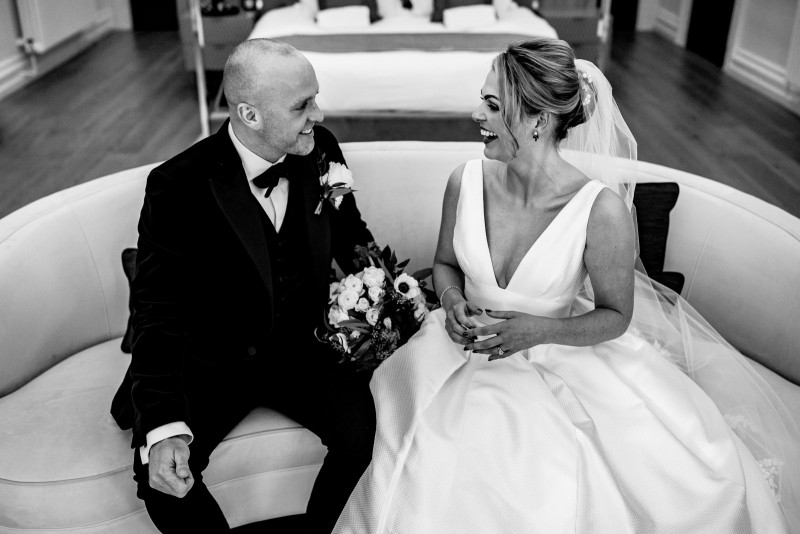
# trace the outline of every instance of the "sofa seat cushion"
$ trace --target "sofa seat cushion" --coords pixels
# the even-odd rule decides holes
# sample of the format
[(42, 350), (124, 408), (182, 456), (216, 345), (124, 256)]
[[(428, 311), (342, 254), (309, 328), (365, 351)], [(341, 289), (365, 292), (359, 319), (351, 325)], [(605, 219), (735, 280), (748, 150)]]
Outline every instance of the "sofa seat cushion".
[[(24, 529), (77, 527), (112, 521), (144, 509), (143, 503), (136, 497), (132, 473), (131, 432), (119, 430), (109, 412), (111, 400), (131, 358), (120, 351), (120, 337), (83, 351), (59, 363), (17, 391), (0, 399), (0, 503), (0, 531), (4, 527)], [(260, 408), (250, 413), (214, 452), (204, 478), (214, 494), (235, 491), (237, 481), (246, 480), (237, 487), (259, 488), (257, 495), (248, 495), (250, 500), (280, 498), (284, 495), (294, 495), (293, 502), (281, 504), (275, 514), (301, 513), (325, 450), (317, 437), (291, 420), (272, 410)], [(257, 475), (265, 479), (255, 484), (252, 479)], [(230, 506), (220, 502), (227, 515)], [(235, 495), (228, 495), (228, 501), (234, 502)]]

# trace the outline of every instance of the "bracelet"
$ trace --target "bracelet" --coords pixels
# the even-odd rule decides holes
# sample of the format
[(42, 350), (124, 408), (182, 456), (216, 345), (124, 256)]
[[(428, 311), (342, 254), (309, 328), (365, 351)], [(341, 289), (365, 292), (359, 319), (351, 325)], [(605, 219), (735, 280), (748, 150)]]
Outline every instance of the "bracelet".
[(454, 285), (450, 285), (445, 288), (440, 294), (439, 301), (441, 306), (442, 304), (443, 306), (443, 298), (446, 292), (452, 289), (457, 289), (462, 294), (462, 298), (464, 295), (463, 290), (459, 287)]

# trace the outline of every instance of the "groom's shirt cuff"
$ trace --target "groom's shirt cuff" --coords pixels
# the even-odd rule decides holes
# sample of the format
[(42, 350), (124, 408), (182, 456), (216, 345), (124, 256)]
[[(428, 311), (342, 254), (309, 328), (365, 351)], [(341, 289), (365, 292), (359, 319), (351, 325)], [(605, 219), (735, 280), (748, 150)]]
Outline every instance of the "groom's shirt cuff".
[(160, 441), (177, 436), (188, 436), (187, 444), (191, 443), (193, 439), (193, 434), (185, 422), (179, 421), (160, 426), (152, 430), (146, 434), (146, 445), (140, 447), (140, 457), (143, 465), (148, 464), (149, 460), (149, 451), (151, 447)]

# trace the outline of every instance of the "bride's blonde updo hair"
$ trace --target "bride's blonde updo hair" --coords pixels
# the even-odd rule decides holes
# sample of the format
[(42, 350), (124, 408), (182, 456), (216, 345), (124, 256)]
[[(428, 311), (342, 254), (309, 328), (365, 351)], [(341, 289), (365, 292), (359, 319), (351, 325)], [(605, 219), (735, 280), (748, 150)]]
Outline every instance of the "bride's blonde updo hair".
[(554, 121), (553, 140), (557, 145), (565, 138), (569, 129), (585, 122), (591, 113), (594, 101), (592, 92), (585, 80), (581, 83), (581, 74), (576, 70), (574, 52), (565, 41), (547, 38), (534, 38), (512, 45), (493, 60), (493, 69), (497, 75), (502, 108), (502, 116), (506, 130), (513, 141), (512, 152), (516, 153), (519, 143), (514, 134), (523, 118), (545, 112), (550, 113)]

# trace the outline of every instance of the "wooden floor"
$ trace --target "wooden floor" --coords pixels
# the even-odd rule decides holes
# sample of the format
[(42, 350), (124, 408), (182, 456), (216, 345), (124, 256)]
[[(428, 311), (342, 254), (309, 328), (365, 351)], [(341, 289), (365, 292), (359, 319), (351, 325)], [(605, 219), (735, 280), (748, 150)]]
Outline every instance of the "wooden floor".
[[(200, 131), (193, 74), (184, 70), (178, 33), (119, 33), (111, 34), (82, 55), (0, 102), (0, 217), (36, 199), (69, 186), (117, 171), (167, 158), (193, 143)], [(652, 34), (616, 35), (608, 73), (618, 103), (639, 143), (639, 158), (705, 176), (743, 190), (800, 216), (800, 118), (723, 74), (716, 67)]]

